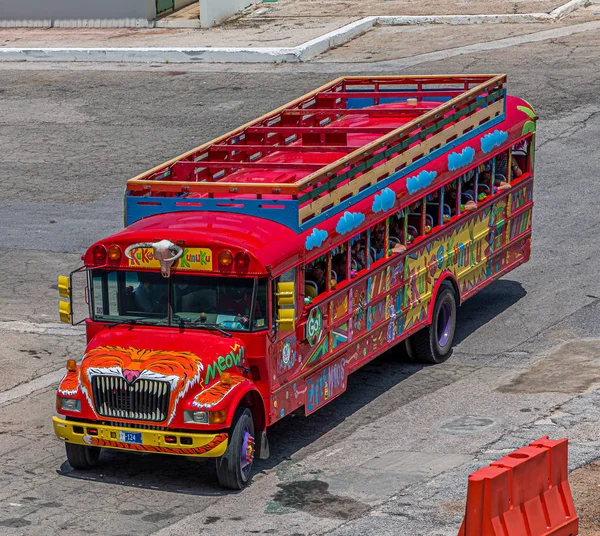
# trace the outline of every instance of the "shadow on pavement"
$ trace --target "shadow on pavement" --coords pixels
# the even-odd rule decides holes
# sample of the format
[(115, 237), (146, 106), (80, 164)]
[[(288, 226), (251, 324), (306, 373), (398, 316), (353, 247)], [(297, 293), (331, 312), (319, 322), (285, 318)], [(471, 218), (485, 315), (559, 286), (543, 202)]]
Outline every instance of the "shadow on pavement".
[(464, 340), (472, 333), (492, 320), (523, 298), (527, 293), (520, 282), (504, 279), (500, 279), (479, 292), (463, 304), (458, 311), (457, 322), (454, 340), (454, 346), (460, 343)]

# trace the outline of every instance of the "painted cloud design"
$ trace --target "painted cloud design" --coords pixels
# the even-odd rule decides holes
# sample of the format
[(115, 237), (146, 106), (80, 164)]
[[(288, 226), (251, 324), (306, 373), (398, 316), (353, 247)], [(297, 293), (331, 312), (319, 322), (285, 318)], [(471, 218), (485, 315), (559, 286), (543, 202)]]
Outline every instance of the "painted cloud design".
[(344, 212), (343, 216), (341, 217), (336, 226), (336, 231), (340, 234), (345, 234), (349, 232), (353, 229), (359, 226), (365, 219), (365, 215), (361, 213)]
[(475, 150), (470, 147), (465, 147), (461, 153), (452, 153), (448, 155), (448, 170), (455, 170), (468, 165), (472, 162), (475, 154)]
[(413, 194), (417, 191), (430, 185), (437, 175), (437, 172), (433, 171), (429, 172), (424, 170), (417, 175), (410, 177), (408, 177), (406, 183), (409, 194)]
[(310, 234), (306, 238), (305, 245), (307, 250), (311, 250), (316, 247), (320, 247), (329, 235), (327, 231), (314, 228)]
[(481, 145), (481, 148), (484, 153), (488, 153), (492, 151), (495, 147), (499, 147), (505, 142), (508, 137), (508, 133), (506, 131), (496, 130), (491, 133), (489, 133), (482, 137), (480, 141)]
[(395, 194), (390, 188), (386, 188), (381, 191), (381, 193), (374, 196), (372, 208), (372, 212), (385, 212), (391, 209), (395, 202)]

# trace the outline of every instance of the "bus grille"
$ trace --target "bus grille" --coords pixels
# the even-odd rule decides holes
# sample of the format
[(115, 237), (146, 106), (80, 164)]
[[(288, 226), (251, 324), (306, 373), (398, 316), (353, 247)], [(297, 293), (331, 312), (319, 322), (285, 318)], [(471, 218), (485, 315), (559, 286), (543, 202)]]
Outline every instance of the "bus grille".
[(124, 378), (111, 376), (94, 376), (91, 380), (96, 411), (102, 416), (158, 422), (163, 421), (167, 418), (170, 398), (170, 386), (167, 382), (141, 379), (132, 384), (127, 383)]

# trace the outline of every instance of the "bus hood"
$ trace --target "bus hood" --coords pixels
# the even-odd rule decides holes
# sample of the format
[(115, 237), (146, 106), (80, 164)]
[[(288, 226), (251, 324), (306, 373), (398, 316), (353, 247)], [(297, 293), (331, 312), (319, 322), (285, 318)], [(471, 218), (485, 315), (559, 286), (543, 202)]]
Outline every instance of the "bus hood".
[(89, 403), (91, 409), (95, 409), (91, 399), (93, 391), (92, 382), (94, 376), (108, 376), (134, 387), (137, 381), (142, 385), (144, 380), (166, 382), (170, 387), (170, 397), (167, 424), (171, 422), (176, 413), (177, 405), (188, 393), (192, 395), (220, 379), (222, 373), (229, 372), (240, 374), (244, 363), (244, 348), (241, 340), (218, 333), (198, 330), (157, 329), (144, 326), (120, 326), (103, 330), (97, 334), (89, 344), (79, 371), (79, 384)]

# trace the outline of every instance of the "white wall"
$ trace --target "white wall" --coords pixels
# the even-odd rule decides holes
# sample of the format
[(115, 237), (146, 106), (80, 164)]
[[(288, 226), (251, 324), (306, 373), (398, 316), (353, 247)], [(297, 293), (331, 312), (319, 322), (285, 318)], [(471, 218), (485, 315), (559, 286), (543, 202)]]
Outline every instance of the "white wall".
[(64, 19), (68, 20), (79, 19), (142, 19), (153, 20), (156, 16), (156, 7), (155, 0), (0, 0), (0, 20), (51, 20)]
[(213, 26), (219, 24), (239, 11), (261, 0), (199, 0), (200, 4), (200, 20), (202, 28), (208, 28)]

